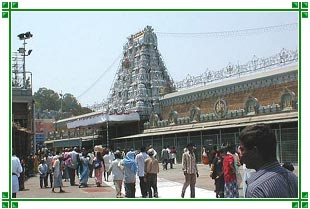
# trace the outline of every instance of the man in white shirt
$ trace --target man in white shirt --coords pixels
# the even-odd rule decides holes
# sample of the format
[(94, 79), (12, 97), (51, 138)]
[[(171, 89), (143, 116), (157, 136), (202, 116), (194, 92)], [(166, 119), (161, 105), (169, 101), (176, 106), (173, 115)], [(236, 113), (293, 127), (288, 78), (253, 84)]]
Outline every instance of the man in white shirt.
[(89, 160), (89, 165), (88, 163), (89, 171), (90, 171), (89, 174), (89, 178), (92, 178), (93, 174), (93, 165), (94, 161), (93, 163), (94, 159), (94, 153), (91, 151), (90, 150), (88, 154)]
[(14, 149), (12, 152), (12, 198), (16, 198), (16, 194), (19, 190), (19, 182), (18, 178), (22, 172), (23, 170), (19, 159), (15, 154)]
[(79, 156), (78, 149), (77, 147), (73, 147), (75, 148), (69, 152), (69, 155), (71, 159), (69, 164), (68, 165), (68, 172), (70, 181), (70, 185), (73, 186), (77, 186), (77, 184), (75, 184), (75, 181), (76, 171), (78, 167), (78, 162)]
[(137, 164), (138, 169), (137, 170), (137, 174), (139, 178), (140, 182), (140, 186), (142, 197), (142, 198), (146, 198), (147, 196), (147, 187), (145, 179), (144, 170), (145, 159), (147, 159), (149, 157), (147, 153), (146, 155), (146, 148), (141, 146), (140, 153), (136, 155), (135, 159)]

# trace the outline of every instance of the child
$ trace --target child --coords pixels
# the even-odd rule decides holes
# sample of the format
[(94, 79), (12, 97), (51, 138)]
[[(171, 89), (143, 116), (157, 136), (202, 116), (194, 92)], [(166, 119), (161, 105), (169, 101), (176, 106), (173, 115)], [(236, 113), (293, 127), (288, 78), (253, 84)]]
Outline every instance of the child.
[(40, 176), (40, 188), (43, 188), (43, 183), (44, 181), (44, 186), (46, 189), (47, 185), (47, 173), (48, 169), (47, 165), (44, 160), (45, 159), (41, 159), (40, 162), (39, 167), (38, 165), (38, 169)]

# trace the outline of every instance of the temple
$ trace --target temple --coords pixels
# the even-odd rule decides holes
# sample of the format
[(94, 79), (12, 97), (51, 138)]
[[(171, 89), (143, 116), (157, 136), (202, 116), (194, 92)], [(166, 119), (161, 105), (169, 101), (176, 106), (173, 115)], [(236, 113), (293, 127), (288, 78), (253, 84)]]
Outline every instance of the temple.
[(157, 37), (152, 28), (153, 27), (147, 26), (144, 30), (128, 37), (128, 41), (124, 44), (123, 51), (123, 55), (120, 66), (117, 73), (109, 99), (108, 98), (109, 109), (111, 113), (115, 112), (120, 113), (131, 111), (139, 112), (139, 114), (142, 120), (146, 120), (152, 112), (160, 112), (159, 100), (162, 95), (176, 91), (175, 90), (175, 86), (172, 79), (169, 75), (157, 46)]
[(254, 58), (243, 64), (223, 64), (223, 68), (216, 71), (209, 71), (196, 76), (188, 75), (181, 81), (175, 82), (170, 76), (158, 49), (157, 38), (152, 27), (148, 26), (141, 31), (129, 37), (123, 48), (123, 56), (114, 82), (104, 110), (72, 118), (65, 119), (55, 122), (55, 131), (50, 133), (45, 143), (50, 149), (59, 150), (66, 146), (76, 146), (91, 147), (98, 144), (121, 149), (138, 149), (142, 146), (152, 145), (158, 151), (168, 145), (177, 149), (177, 159), (180, 160), (183, 149), (190, 141), (197, 145), (198, 160), (200, 159), (203, 146), (215, 146), (219, 147), (223, 144), (233, 144), (238, 145), (239, 141), (238, 137), (241, 130), (246, 126), (257, 123), (268, 123), (275, 132), (278, 142), (278, 151), (277, 156), (280, 162), (287, 162), (298, 163), (298, 157), (298, 55), (297, 50), (290, 50), (282, 49), (279, 53), (271, 55), (267, 58)]

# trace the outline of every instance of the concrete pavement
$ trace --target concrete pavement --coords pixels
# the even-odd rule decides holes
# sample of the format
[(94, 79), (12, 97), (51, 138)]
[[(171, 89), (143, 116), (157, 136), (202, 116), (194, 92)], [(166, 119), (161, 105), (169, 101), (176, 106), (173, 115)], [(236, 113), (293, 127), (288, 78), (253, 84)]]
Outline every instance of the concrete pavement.
[[(104, 181), (102, 187), (96, 187), (94, 178), (89, 178), (87, 188), (80, 188), (77, 186), (70, 186), (69, 182), (63, 182), (65, 193), (58, 193), (59, 188), (55, 188), (56, 193), (52, 193), (51, 189), (50, 187), (41, 189), (39, 185), (39, 176), (28, 178), (28, 180), (25, 183), (25, 191), (20, 191), (17, 195), (18, 198), (115, 198), (115, 191), (111, 175), (108, 182)], [(180, 198), (181, 192), (182, 187), (184, 182), (184, 176), (180, 164), (176, 164), (173, 169), (163, 170), (160, 164), (160, 171), (158, 177), (158, 192), (159, 198), (171, 198), (176, 199)], [(198, 168), (200, 176), (197, 178), (196, 187), (196, 198), (215, 198), (214, 187), (214, 182), (209, 176), (210, 167), (199, 163)], [(136, 188), (136, 197), (141, 197), (138, 178), (137, 177)], [(189, 186), (186, 192), (185, 198), (189, 198), (190, 192)], [(242, 195), (242, 190), (243, 189), (239, 190), (240, 195)], [(122, 190), (123, 194), (125, 192), (124, 187)], [(76, 183), (78, 183), (78, 178), (76, 178)], [(242, 172), (242, 169), (239, 170)]]

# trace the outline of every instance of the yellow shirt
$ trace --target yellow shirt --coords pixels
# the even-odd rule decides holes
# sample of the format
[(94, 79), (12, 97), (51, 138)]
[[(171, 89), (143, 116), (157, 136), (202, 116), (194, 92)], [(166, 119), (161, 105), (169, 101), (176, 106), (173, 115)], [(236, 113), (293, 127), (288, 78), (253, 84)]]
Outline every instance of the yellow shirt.
[(145, 173), (148, 174), (148, 173), (155, 174), (159, 173), (159, 165), (158, 160), (153, 157), (150, 157), (146, 159), (145, 162)]

